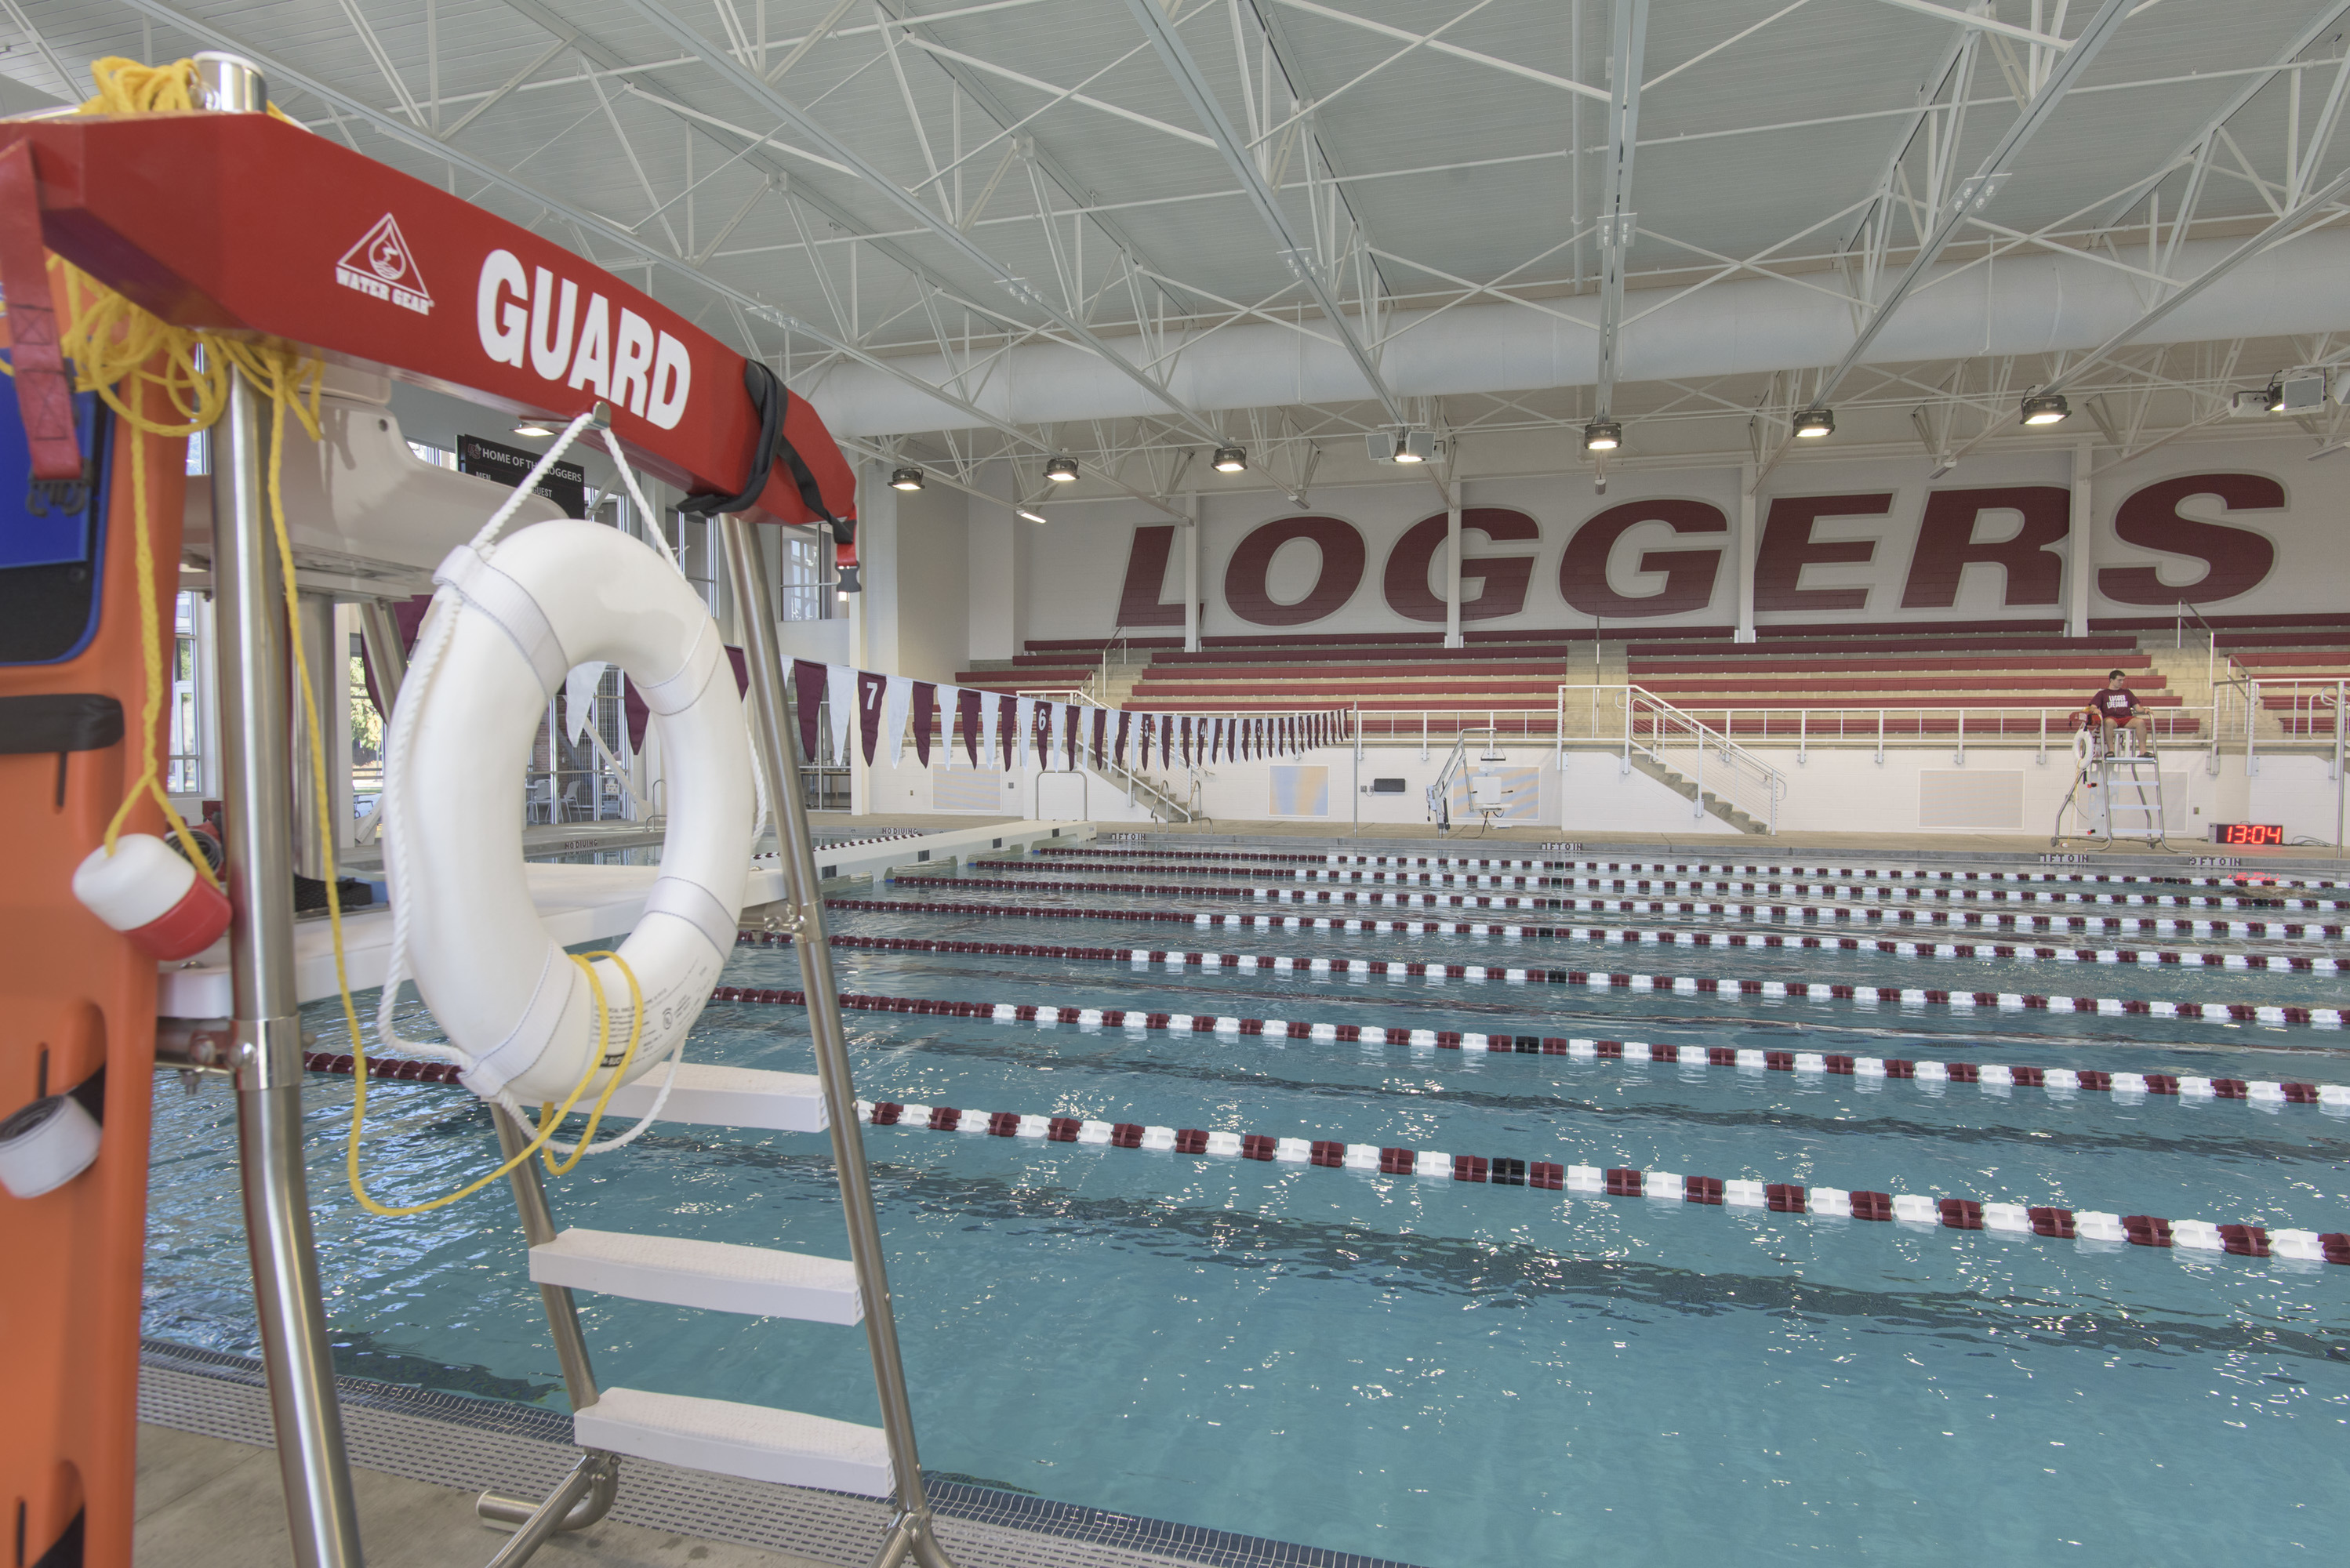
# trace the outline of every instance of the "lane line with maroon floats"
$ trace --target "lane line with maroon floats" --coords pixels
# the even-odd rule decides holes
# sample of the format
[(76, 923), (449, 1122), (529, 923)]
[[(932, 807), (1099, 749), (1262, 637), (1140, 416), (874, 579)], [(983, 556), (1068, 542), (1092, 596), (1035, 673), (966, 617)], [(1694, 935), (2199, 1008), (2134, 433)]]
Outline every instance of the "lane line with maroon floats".
[[(2320, 1106), (2350, 1114), (2350, 1085), (2339, 1085), (1903, 1059), (1802, 1051), (1721, 1047), (1680, 1047), (1669, 1044), (1411, 1028), (1036, 1004), (952, 1001), (867, 993), (842, 993), (841, 1005), (867, 1011), (1158, 1032), (1382, 1044), (1480, 1054), (1562, 1055), (1585, 1059), (1721, 1066), (1882, 1080), (1965, 1084)], [(933, 939), (831, 937), (831, 944), (879, 950), (972, 952), (997, 955), (1179, 962), (1196, 955), (1133, 956), (1144, 950), (954, 941)], [(799, 991), (723, 985), (712, 995), (717, 1002), (800, 1006)], [(745, 932), (743, 945), (762, 945), (776, 940)]]
[(2112, 884), (2203, 887), (2342, 888), (2349, 884), (2325, 878), (2246, 871), (2209, 877), (2166, 874), (2026, 872), (1701, 862), (1698, 863), (1461, 857), (1394, 856), (1355, 853), (1286, 853), (1265, 850), (1229, 851), (1136, 848), (1098, 838), (1084, 846), (1039, 846), (1038, 855), (1128, 857), (1150, 860), (1264, 861), (1290, 864), (1535, 871), (1758, 875), (1956, 882)]
[(1637, 1168), (1612, 1168), (1317, 1139), (859, 1100), (859, 1120), (869, 1125), (1292, 1164), (1305, 1167), (1750, 1210), (1773, 1214), (1886, 1222), (2220, 1253), (2350, 1264), (2350, 1234), (2072, 1210), (2063, 1208), (1700, 1176)]
[[(1615, 1168), (1320, 1139), (859, 1099), (857, 1115), (864, 1125), (1296, 1165), (1303, 1167), (1744, 1210), (1781, 1216), (1851, 1220), (2241, 1256), (2350, 1264), (2350, 1234), (2022, 1204), (1690, 1175), (1640, 1168)], [(382, 1059), (370, 1061), (370, 1079), (455, 1084), (455, 1064)], [(309, 1052), (304, 1059), (310, 1071), (348, 1075), (353, 1057)], [(845, 1007), (887, 999), (842, 997)]]
[[(1646, 878), (1308, 867), (1291, 870), (1276, 865), (1183, 867), (1187, 875), (1223, 877), (1283, 877), (1300, 882), (1320, 881), (1416, 888), (1480, 888), (1642, 893), (1748, 893), (1847, 899), (1881, 898), (1967, 902), (2297, 910), (2342, 909), (2343, 900), (2164, 893), (2106, 893), (1970, 888), (1941, 886), (1882, 888), (1854, 884), (1660, 877)], [(975, 877), (998, 877), (1079, 872), (1139, 874), (1153, 868), (1109, 861), (1063, 859), (1032, 865), (990, 861)]]
[(1319, 917), (1196, 914), (1186, 912), (875, 899), (827, 899), (827, 908), (881, 913), (921, 912), (981, 916), (1136, 921), (1170, 921), (1197, 925), (1415, 935), (1465, 935), (1585, 941), (1612, 944), (1804, 950), (1875, 953), (1908, 958), (2035, 961), (2128, 965), (2203, 967), (2304, 973), (2339, 973), (2344, 962), (2332, 957), (2225, 952), (2212, 950), (2063, 948), (2006, 944), (1929, 943), (1778, 932), (1728, 932), (1630, 927), (1498, 925), (1486, 922), (1413, 921)]
[[(1770, 1000), (1804, 1000), (2092, 1014), (2337, 1028), (2345, 1021), (2341, 1009), (1908, 988), (1766, 980), (1400, 961), (1303, 957), (874, 936), (830, 937), (833, 946), (871, 950), (955, 953), (1235, 969), (1239, 971), (1534, 984)], [(738, 945), (786, 944), (789, 939), (763, 933), (739, 933)]]
[[(1889, 922), (2020, 929), (2120, 932), (2227, 937), (2341, 938), (2350, 927), (2297, 922), (2158, 917), (2095, 916), (1929, 909), (1877, 906), (1730, 904), (1669, 900), (1309, 888), (1194, 887), (1085, 881), (1030, 881), (973, 875), (929, 877), (891, 875), (891, 883), (907, 888), (970, 888), (978, 886), (994, 893), (1055, 895), (1072, 892), (1100, 892), (1141, 897), (1238, 899), (1287, 903), (1324, 903), (1398, 908), (1467, 908), (1664, 915), (1710, 915), (1753, 920)], [(1129, 919), (1149, 918), (1137, 911)]]

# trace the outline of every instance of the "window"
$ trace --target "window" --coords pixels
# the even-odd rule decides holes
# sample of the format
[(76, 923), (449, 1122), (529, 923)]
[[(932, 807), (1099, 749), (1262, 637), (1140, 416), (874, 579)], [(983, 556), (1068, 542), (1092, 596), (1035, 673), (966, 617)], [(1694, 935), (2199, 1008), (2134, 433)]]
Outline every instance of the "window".
[(831, 582), (828, 540), (789, 529), (782, 533), (778, 614), (783, 621), (823, 620), (835, 618), (836, 599)]
[(203, 661), (201, 645), (204, 619), (195, 594), (183, 592), (176, 595), (166, 723), (168, 749), (165, 785), (167, 793), (183, 795), (203, 794), (203, 717), (201, 691)]

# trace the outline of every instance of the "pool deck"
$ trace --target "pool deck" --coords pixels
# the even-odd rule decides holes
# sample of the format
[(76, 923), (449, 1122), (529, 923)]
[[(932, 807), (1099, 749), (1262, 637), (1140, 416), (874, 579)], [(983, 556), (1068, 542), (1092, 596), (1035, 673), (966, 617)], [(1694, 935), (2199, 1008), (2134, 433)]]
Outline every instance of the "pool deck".
[[(286, 1527), (278, 1463), (274, 1449), (144, 1422), (139, 1429), (134, 1563), (182, 1568), (289, 1568), (294, 1560)], [(370, 1568), (447, 1568), (450, 1564), (486, 1562), (506, 1539), (474, 1515), (474, 1493), (354, 1466), (352, 1477), (364, 1550)], [(539, 1549), (535, 1563), (589, 1564), (606, 1568), (826, 1568), (812, 1559), (659, 1531), (608, 1519), (586, 1531), (556, 1536)]]

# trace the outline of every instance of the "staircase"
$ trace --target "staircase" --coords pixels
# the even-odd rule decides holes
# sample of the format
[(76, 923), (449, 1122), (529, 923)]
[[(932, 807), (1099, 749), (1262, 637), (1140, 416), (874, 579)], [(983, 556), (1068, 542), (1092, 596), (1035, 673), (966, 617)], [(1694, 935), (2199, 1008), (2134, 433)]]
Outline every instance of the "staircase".
[(1744, 834), (1767, 835), (1769, 826), (1710, 791), (1700, 793), (1695, 783), (1675, 770), (1635, 749), (1628, 759), (1632, 767), (1669, 787), (1684, 799), (1700, 804), (1703, 811)]

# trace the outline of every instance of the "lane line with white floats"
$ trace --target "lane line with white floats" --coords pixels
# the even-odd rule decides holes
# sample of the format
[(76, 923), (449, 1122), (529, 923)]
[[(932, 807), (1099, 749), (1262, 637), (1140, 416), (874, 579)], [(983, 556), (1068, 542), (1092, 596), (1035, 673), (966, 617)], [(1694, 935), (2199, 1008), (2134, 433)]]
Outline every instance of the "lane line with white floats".
[[(2251, 1257), (2350, 1264), (2350, 1234), (2039, 1206), (1697, 1176), (1642, 1168), (1614, 1168), (1306, 1138), (858, 1099), (856, 1109), (860, 1124), (1283, 1164), (1609, 1197), (1647, 1199), (1781, 1215), (1877, 1221)], [(455, 1064), (394, 1058), (370, 1058), (370, 1081), (456, 1083)], [(355, 1063), (349, 1054), (305, 1053), (305, 1068), (325, 1075), (350, 1075)]]
[(1268, 861), (1280, 863), (1506, 870), (1794, 876), (1955, 882), (2122, 884), (2201, 887), (2283, 887), (2337, 890), (2350, 884), (2323, 878), (2250, 871), (2211, 877), (2166, 874), (2022, 872), (1730, 863), (1691, 863), (1374, 855), (1357, 853), (1284, 853), (1269, 850), (1217, 851), (1135, 848), (1097, 839), (1085, 846), (1039, 846), (1039, 855), (1128, 857), (1152, 860)]
[[(1344, 958), (1307, 958), (915, 938), (838, 936), (828, 939), (837, 947), (871, 950), (956, 953), (1224, 968), (1251, 971), (1552, 985), (1745, 999), (1834, 1001), (1919, 1006), (2142, 1016), (2195, 1021), (2338, 1028), (2345, 1022), (2343, 1009), (2063, 996), (1692, 976)], [(764, 939), (744, 932), (737, 945), (758, 945)]]
[(1274, 888), (1227, 888), (1076, 881), (1027, 881), (968, 874), (955, 877), (891, 876), (892, 883), (908, 888), (980, 888), (994, 893), (1102, 892), (1139, 897), (1215, 898), (1294, 903), (1332, 903), (1397, 908), (1468, 908), (1665, 915), (1712, 915), (1752, 919), (1869, 921), (2058, 930), (2191, 935), (2340, 938), (2350, 926), (2163, 917), (2095, 916), (1927, 909), (1877, 906), (1724, 904), (1667, 900)]
[(1752, 1210), (1767, 1213), (1887, 1222), (2220, 1253), (2350, 1264), (2350, 1234), (2069, 1210), (2064, 1208), (1696, 1176), (1659, 1169), (1613, 1168), (1305, 1138), (860, 1100), (858, 1117), (868, 1126), (951, 1132), (1292, 1164), (1307, 1167)]
[[(1560, 1055), (1587, 1060), (1615, 1059), (1880, 1079), (1960, 1083), (2304, 1105), (2350, 1111), (2350, 1085), (2310, 1083), (1925, 1061), (1782, 1050), (1707, 1047), (1502, 1033), (1482, 1033), (1035, 1004), (965, 1002), (844, 992), (839, 1005), (860, 1011), (1121, 1029), (1132, 1032), (1356, 1043), (1482, 1054)], [(719, 1002), (803, 1006), (804, 993), (793, 989), (720, 986), (712, 996)], [(1122, 957), (1122, 950), (1044, 948), (1036, 952), (1055, 957)], [(1013, 944), (968, 944), (972, 950), (1003, 951)]]
[(1466, 935), (1586, 941), (1617, 944), (1808, 950), (1875, 953), (1908, 958), (2032, 961), (2154, 966), (2205, 967), (2304, 973), (2334, 973), (2345, 968), (2345, 960), (2314, 956), (2225, 952), (2214, 950), (2059, 948), (2008, 944), (1929, 943), (1778, 932), (1727, 932), (1629, 927), (1497, 925), (1484, 922), (1413, 921), (1302, 916), (1215, 915), (1181, 912), (1014, 906), (957, 905), (933, 901), (828, 899), (827, 908), (888, 913), (913, 912), (1033, 918), (1175, 921), (1203, 927), (1221, 926), (1416, 935)]
[[(1222, 877), (1282, 877), (1299, 882), (1323, 881), (1406, 888), (1480, 888), (1642, 893), (1742, 893), (1820, 897), (1846, 900), (1891, 899), (1960, 902), (2297, 910), (2343, 909), (2342, 900), (2143, 893), (2111, 894), (1943, 888), (1878, 887), (1827, 882), (1776, 882), (1719, 879), (1640, 878), (1303, 868), (1286, 872), (1279, 866), (1186, 867), (1186, 874)], [(1062, 860), (1030, 864), (987, 862), (983, 876), (1000, 877), (1066, 873), (1141, 874), (1152, 869), (1107, 862)]]

